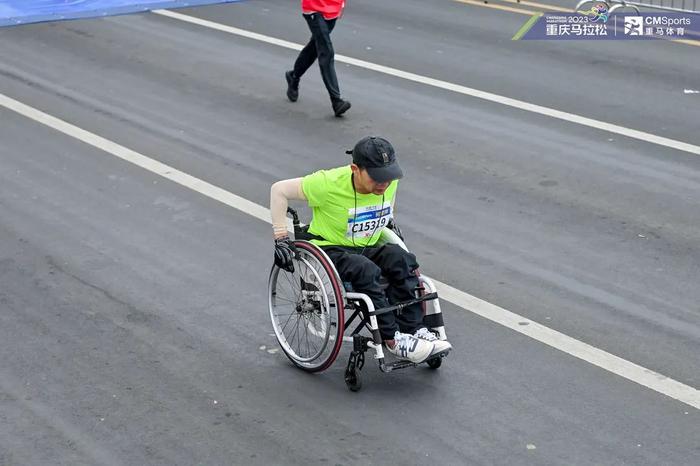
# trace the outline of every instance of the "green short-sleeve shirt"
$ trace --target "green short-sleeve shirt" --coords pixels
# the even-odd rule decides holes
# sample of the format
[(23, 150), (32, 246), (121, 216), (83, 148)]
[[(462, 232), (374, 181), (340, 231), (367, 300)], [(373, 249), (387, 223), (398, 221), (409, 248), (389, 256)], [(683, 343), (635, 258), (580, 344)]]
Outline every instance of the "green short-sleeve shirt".
[(355, 193), (351, 178), (352, 171), (349, 165), (333, 169), (317, 171), (303, 178), (302, 189), (313, 212), (313, 218), (310, 224), (309, 232), (325, 239), (312, 241), (319, 246), (331, 245), (364, 247), (374, 245), (379, 240), (382, 230), (393, 216), (393, 203), (399, 180), (392, 181), (383, 195)]

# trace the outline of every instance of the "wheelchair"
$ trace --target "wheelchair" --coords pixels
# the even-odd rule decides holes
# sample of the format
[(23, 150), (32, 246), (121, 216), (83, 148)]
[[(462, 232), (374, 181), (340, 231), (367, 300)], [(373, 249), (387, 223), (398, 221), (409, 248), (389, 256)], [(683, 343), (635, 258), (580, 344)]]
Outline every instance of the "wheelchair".
[[(292, 215), (296, 252), (293, 273), (286, 272), (273, 264), (269, 277), (268, 288), (270, 316), (276, 337), (282, 350), (294, 365), (307, 372), (319, 372), (329, 368), (337, 358), (343, 343), (353, 344), (345, 372), (345, 383), (351, 391), (358, 391), (362, 388), (361, 371), (365, 362), (365, 353), (372, 349), (380, 370), (386, 372), (419, 365), (405, 360), (386, 362), (376, 315), (386, 312), (399, 312), (407, 306), (420, 303), (423, 309), (423, 324), (441, 340), (447, 340), (436, 288), (431, 279), (418, 273), (419, 283), (413, 300), (396, 303), (381, 309), (375, 309), (369, 297), (365, 294), (353, 291), (350, 284), (342, 282), (332, 262), (322, 249), (308, 240), (313, 237), (308, 232), (308, 225), (302, 225), (295, 210), (289, 207), (287, 212)], [(408, 250), (400, 237), (388, 228), (384, 228), (378, 244), (395, 243)], [(433, 355), (424, 362), (432, 369), (439, 368), (447, 352)], [(382, 276), (382, 288), (389, 287), (388, 281)]]

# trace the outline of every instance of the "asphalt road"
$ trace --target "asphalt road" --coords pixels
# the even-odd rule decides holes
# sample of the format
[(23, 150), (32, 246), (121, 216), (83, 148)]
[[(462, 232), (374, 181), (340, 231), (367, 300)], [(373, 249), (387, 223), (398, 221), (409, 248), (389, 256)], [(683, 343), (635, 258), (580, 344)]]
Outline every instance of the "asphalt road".
[[(361, 393), (350, 393), (342, 382), (346, 351), (329, 371), (311, 376), (292, 367), (278, 349), (267, 312), (266, 285), (272, 250), (270, 225), (0, 106), (0, 465), (305, 465), (309, 464), (574, 465), (691, 465), (700, 463), (700, 411), (445, 302), (448, 335), (455, 349), (437, 372), (422, 368), (383, 375), (369, 360)], [(397, 218), (426, 275), (692, 387), (700, 387), (700, 156), (339, 63), (340, 88), (354, 106), (343, 119), (334, 118), (316, 66), (303, 79), (298, 103), (287, 102), (283, 74), (296, 57), (293, 50), (151, 14), (0, 29), (0, 93), (265, 206), (272, 182), (349, 162), (343, 152), (366, 134), (381, 134), (393, 142), (406, 174), (399, 191)], [(697, 145), (700, 94), (685, 94), (683, 89), (700, 89), (700, 48), (665, 42), (530, 42), (509, 40), (528, 17), (444, 0), (352, 0), (333, 34), (336, 53)], [(253, 1), (181, 11), (188, 14), (299, 44), (309, 38), (296, 1)]]

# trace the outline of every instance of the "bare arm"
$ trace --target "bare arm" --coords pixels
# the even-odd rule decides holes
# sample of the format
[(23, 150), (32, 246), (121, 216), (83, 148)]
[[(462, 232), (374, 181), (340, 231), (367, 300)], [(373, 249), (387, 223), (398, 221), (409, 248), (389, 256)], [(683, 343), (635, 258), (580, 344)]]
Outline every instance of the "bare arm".
[(277, 239), (288, 235), (287, 228), (286, 212), (289, 200), (307, 200), (302, 189), (302, 178), (295, 178), (293, 179), (282, 180), (273, 184), (271, 188), (270, 201), (270, 209), (272, 221), (274, 238)]

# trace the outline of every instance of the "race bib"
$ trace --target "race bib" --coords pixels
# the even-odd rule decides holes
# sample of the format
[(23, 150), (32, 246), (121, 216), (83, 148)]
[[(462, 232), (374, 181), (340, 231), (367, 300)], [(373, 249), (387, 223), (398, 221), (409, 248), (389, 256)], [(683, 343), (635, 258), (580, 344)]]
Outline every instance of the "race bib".
[(346, 235), (347, 238), (370, 238), (374, 235), (380, 233), (382, 228), (386, 226), (393, 215), (390, 201), (383, 204), (385, 205), (376, 205), (354, 208), (348, 210), (348, 221)]

